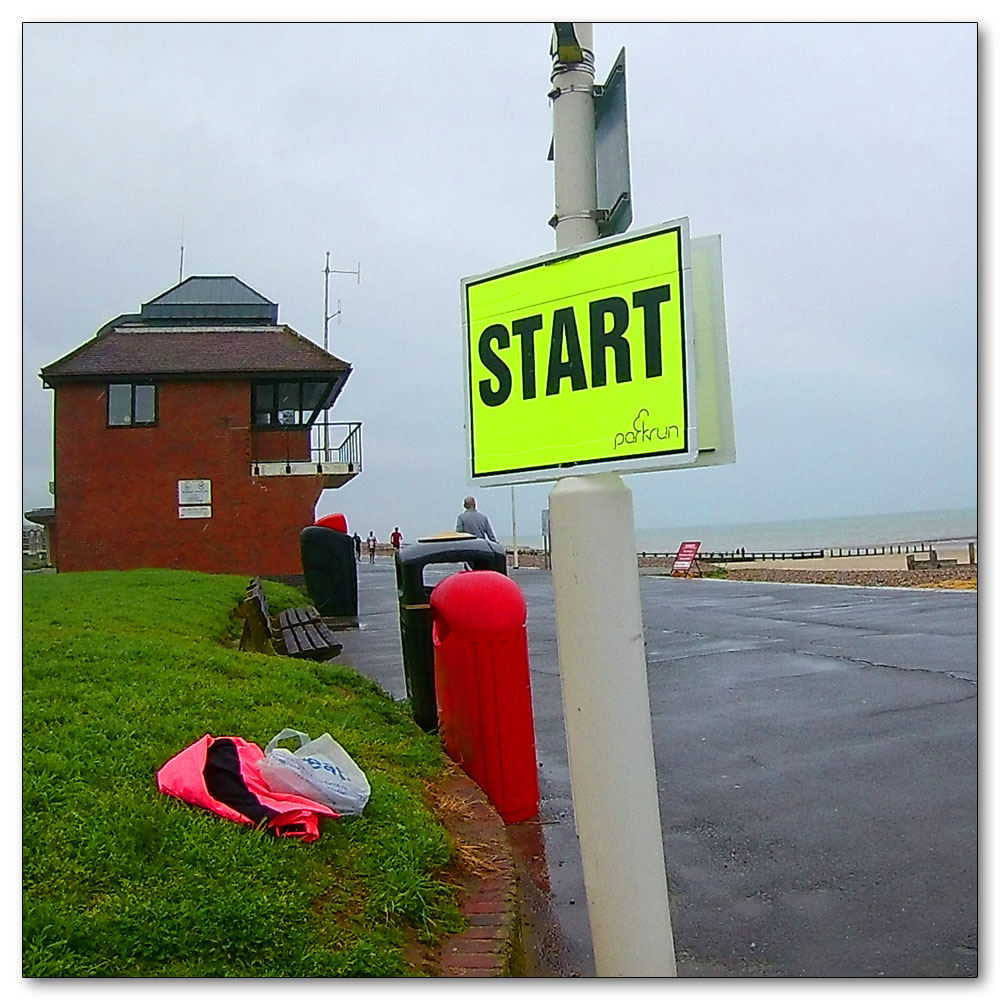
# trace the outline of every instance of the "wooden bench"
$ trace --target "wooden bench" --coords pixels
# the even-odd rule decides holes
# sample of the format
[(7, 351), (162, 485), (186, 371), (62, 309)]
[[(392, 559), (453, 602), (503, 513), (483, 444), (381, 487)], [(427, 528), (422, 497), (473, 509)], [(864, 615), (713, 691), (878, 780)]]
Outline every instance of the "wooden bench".
[(311, 606), (288, 609), (278, 614), (276, 625), (270, 614), (266, 595), (258, 577), (250, 581), (245, 598), (237, 608), (237, 614), (245, 620), (239, 649), (294, 657), (321, 660), (330, 659), (340, 654), (342, 645), (331, 630), (325, 625), (316, 609)]

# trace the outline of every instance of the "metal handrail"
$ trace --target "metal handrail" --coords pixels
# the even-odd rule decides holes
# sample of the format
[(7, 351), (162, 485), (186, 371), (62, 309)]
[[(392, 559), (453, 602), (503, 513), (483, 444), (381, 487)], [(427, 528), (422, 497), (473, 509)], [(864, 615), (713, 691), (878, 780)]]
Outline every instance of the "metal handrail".
[[(319, 464), (346, 464), (350, 472), (361, 473), (362, 463), (361, 422), (317, 422), (311, 427), (310, 440), (310, 461)], [(339, 440), (339, 444), (331, 443)]]

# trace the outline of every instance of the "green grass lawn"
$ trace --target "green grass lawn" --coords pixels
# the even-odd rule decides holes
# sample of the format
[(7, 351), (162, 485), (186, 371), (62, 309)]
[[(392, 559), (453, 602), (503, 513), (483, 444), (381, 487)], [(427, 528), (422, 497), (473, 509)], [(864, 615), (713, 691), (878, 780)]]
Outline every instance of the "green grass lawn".
[[(230, 614), (245, 592), (246, 578), (163, 570), (23, 576), (23, 975), (31, 977), (399, 976), (413, 974), (403, 954), (416, 941), (430, 942), (463, 926), (445, 870), (455, 855), (452, 844), (425, 804), (424, 788), (447, 767), (438, 738), (421, 732), (405, 709), (348, 667), (238, 651), (239, 624)], [(362, 817), (321, 821), (321, 838), (311, 844), (271, 836), (158, 793), (154, 774), (169, 758), (204, 735), (239, 736), (263, 746), (285, 725), (318, 736), (328, 731), (366, 771), (373, 791)], [(292, 588), (267, 583), (272, 612), (306, 601)]]

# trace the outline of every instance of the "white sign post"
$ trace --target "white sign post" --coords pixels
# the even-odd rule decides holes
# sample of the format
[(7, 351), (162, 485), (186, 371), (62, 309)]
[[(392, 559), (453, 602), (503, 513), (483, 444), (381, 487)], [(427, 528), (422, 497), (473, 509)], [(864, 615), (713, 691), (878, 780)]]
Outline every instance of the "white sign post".
[(571, 785), (598, 976), (676, 976), (649, 705), (632, 496), (620, 474), (735, 462), (719, 236), (690, 239), (686, 217), (627, 234), (621, 226), (600, 241), (595, 146), (593, 31), (589, 23), (556, 23), (552, 80), (556, 253), (462, 280), (467, 435), (470, 482), (491, 486), (557, 480), (541, 525), (551, 556), (558, 650)]
[[(631, 492), (616, 472), (560, 479), (550, 494), (552, 569), (560, 669), (573, 801), (598, 976), (676, 976), (652, 739)], [(574, 24), (584, 59), (564, 64), (556, 47), (552, 68), (556, 228), (558, 249), (598, 238), (593, 97), (593, 33), (591, 24)]]

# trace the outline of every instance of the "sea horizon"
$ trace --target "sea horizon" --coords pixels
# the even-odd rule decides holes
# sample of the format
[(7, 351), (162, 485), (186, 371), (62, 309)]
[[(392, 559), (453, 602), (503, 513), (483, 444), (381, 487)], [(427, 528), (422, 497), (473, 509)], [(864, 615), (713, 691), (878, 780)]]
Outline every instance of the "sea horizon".
[[(846, 516), (682, 525), (659, 527), (636, 527), (636, 552), (676, 552), (682, 542), (699, 540), (703, 551), (730, 551), (743, 548), (750, 552), (771, 552), (887, 545), (898, 543), (927, 542), (965, 544), (978, 541), (978, 507)], [(542, 535), (518, 532), (518, 547), (544, 548)], [(501, 541), (511, 545), (512, 539), (509, 530), (497, 532)]]

